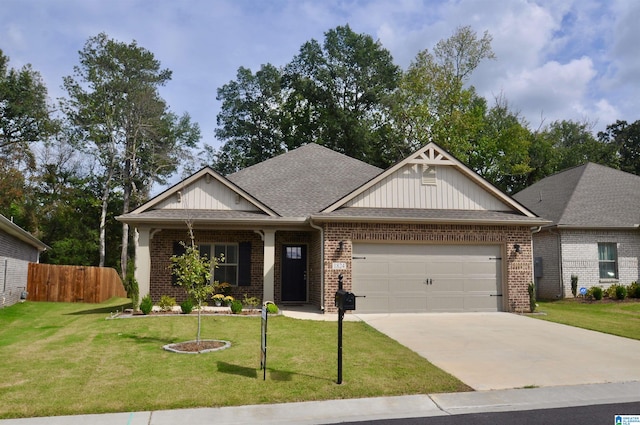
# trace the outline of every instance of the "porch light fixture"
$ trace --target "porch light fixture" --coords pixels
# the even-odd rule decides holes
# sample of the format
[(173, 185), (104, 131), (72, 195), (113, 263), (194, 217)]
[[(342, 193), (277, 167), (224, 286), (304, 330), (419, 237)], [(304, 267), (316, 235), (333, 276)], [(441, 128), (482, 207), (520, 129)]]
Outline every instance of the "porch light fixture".
[(519, 244), (515, 244), (514, 247), (515, 251), (517, 254), (521, 253), (521, 246)]

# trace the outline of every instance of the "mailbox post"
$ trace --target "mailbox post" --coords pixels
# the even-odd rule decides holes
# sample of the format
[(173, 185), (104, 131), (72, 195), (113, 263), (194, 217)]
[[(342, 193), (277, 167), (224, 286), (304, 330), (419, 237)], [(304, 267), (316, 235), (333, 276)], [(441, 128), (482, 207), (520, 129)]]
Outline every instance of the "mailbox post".
[(343, 334), (343, 321), (345, 310), (356, 310), (355, 300), (356, 296), (354, 294), (343, 289), (343, 275), (339, 273), (338, 280), (338, 290), (335, 295), (335, 305), (338, 309), (338, 371), (337, 384), (342, 384), (342, 356)]

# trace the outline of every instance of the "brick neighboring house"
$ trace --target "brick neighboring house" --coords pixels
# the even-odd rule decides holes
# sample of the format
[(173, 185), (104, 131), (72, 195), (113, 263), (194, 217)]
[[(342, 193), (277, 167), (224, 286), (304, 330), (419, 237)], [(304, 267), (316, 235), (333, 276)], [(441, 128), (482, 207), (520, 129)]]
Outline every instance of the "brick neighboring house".
[(149, 293), (155, 302), (164, 294), (184, 298), (183, 289), (172, 285), (169, 256), (180, 251), (178, 242), (187, 240), (186, 219), (193, 224), (196, 242), (204, 253), (215, 255), (225, 254), (226, 261), (214, 272), (214, 279), (231, 283), (234, 297), (254, 296), (281, 304), (310, 304), (325, 312), (335, 313), (334, 299), (339, 274), (343, 274), (345, 289), (367, 297), (357, 299), (357, 312), (490, 311), (527, 311), (529, 307), (527, 285), (532, 279), (531, 228), (547, 223), (495, 188), (438, 146), (431, 143), (385, 171), (315, 144), (307, 145), (224, 177), (209, 168), (203, 169), (129, 213), (117, 219), (136, 227), (139, 237), (136, 255), (136, 275), (142, 296)]
[(0, 215), (0, 307), (4, 307), (12, 305), (18, 302), (23, 291), (26, 291), (28, 274), (28, 264), (31, 262), (39, 262), (39, 254), (49, 248), (43, 243), (2, 215)]
[(571, 297), (571, 275), (578, 276), (578, 288), (597, 286), (607, 288), (614, 283), (626, 285), (640, 279), (640, 176), (592, 163), (587, 164), (563, 171), (543, 179), (515, 195), (515, 199), (540, 216), (552, 221), (533, 234), (534, 255), (536, 264), (536, 277), (539, 297), (549, 299)]

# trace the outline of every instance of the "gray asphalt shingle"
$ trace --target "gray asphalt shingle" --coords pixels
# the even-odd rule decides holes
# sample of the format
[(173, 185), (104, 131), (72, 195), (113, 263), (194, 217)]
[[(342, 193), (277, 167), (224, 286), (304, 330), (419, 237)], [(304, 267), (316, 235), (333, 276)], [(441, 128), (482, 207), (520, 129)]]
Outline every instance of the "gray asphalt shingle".
[(555, 225), (585, 227), (632, 227), (640, 222), (640, 176), (592, 163), (569, 169), (543, 179), (513, 196), (516, 200), (541, 217), (551, 220)]
[(381, 173), (382, 169), (376, 167), (316, 144), (308, 144), (301, 147), (247, 168), (227, 176), (229, 180), (243, 189), (282, 216), (296, 217), (309, 215), (317, 212), (334, 202)]

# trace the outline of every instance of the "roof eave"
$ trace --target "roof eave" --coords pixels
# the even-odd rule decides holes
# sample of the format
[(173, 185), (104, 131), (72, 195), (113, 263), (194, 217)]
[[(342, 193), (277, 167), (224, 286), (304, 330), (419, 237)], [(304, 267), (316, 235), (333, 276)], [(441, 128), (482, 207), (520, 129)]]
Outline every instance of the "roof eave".
[(32, 235), (28, 232), (21, 228), (11, 221), (2, 215), (0, 215), (0, 227), (4, 230), (9, 234), (24, 242), (38, 249), (41, 253), (51, 248)]
[(312, 215), (311, 220), (315, 222), (350, 222), (373, 223), (417, 224), (453, 224), (474, 225), (478, 224), (485, 225), (533, 226), (537, 227), (549, 222), (542, 220), (513, 220), (487, 219), (459, 218), (427, 218), (409, 217), (405, 218), (391, 217), (371, 217), (349, 216), (338, 216)]
[[(308, 217), (271, 217), (269, 218), (196, 218), (188, 220), (195, 225), (254, 225), (281, 226), (306, 224)], [(132, 225), (145, 225), (153, 227), (158, 225), (175, 226), (184, 226), (186, 220), (181, 218), (141, 217), (121, 215), (115, 218), (117, 220)]]

